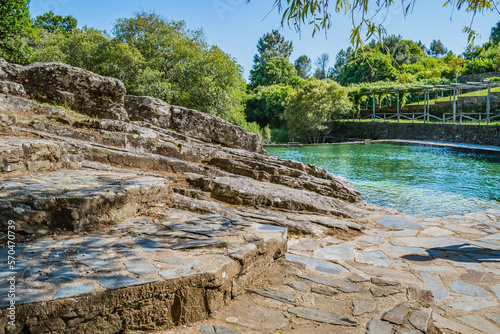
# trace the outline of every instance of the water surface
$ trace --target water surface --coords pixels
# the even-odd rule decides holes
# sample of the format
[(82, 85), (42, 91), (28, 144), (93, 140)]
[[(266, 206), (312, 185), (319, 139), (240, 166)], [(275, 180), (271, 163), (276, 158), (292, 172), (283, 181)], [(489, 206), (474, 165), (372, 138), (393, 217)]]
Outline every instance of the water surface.
[(266, 149), (270, 154), (286, 159), (309, 163), (322, 167), (334, 174), (346, 177), (356, 189), (362, 193), (362, 199), (372, 203), (394, 208), (417, 217), (429, 217), (462, 214), (500, 208), (500, 152), (419, 145), (406, 145), (391, 143), (374, 143), (370, 145), (356, 144), (309, 146), (292, 148), (282, 147), (267, 147)]

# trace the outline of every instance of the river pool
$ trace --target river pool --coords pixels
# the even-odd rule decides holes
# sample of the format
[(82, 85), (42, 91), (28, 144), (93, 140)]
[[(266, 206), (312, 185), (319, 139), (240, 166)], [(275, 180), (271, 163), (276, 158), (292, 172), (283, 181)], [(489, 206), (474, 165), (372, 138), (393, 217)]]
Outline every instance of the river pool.
[(332, 173), (346, 177), (356, 189), (362, 193), (362, 199), (372, 203), (393, 208), (416, 217), (430, 217), (463, 214), (491, 209), (500, 209), (500, 152), (412, 144), (388, 143), (374, 143), (370, 145), (360, 144), (345, 144), (297, 147), (265, 147), (269, 153), (278, 157), (313, 164), (326, 169)]

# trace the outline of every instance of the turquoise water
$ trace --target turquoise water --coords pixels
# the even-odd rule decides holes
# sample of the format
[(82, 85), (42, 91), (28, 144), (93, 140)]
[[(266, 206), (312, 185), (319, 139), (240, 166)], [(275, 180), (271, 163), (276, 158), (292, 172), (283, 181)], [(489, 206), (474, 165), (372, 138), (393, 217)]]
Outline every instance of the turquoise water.
[(294, 148), (278, 147), (265, 148), (269, 153), (278, 157), (312, 164), (326, 169), (332, 173), (346, 177), (356, 189), (362, 193), (362, 199), (372, 203), (393, 208), (416, 217), (432, 217), (467, 213), (500, 208), (500, 152), (417, 145), (406, 145), (391, 143), (375, 143), (370, 145), (358, 144), (348, 144), (298, 147)]

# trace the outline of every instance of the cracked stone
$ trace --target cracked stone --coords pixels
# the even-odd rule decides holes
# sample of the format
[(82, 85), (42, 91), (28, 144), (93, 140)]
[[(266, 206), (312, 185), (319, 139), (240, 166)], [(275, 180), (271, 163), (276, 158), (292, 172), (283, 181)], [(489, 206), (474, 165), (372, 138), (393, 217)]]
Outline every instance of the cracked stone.
[(333, 287), (343, 292), (349, 293), (354, 292), (359, 292), (359, 285), (354, 283), (331, 278), (322, 276), (315, 275), (305, 276), (301, 275), (297, 275), (298, 277), (312, 281), (316, 283), (328, 286)]
[(420, 232), (422, 234), (431, 235), (434, 237), (439, 237), (452, 235), (455, 233), (450, 231), (439, 227), (433, 226), (434, 227), (430, 227)]
[(310, 320), (315, 321), (337, 325), (346, 326), (357, 326), (358, 323), (350, 319), (343, 316), (325, 312), (319, 310), (303, 307), (292, 308), (288, 309), (288, 312), (294, 314), (298, 317)]
[(376, 308), (377, 307), (377, 303), (375, 301), (371, 300), (360, 300), (356, 299), (352, 301), (354, 306), (353, 316), (357, 316), (362, 314), (367, 313), (373, 312)]
[(265, 288), (260, 289), (254, 288), (252, 289), (248, 289), (246, 290), (255, 293), (264, 297), (276, 300), (285, 303), (296, 305), (294, 296), (290, 294), (272, 290)]
[(412, 313), (409, 319), (410, 323), (416, 328), (424, 333), (426, 333), (428, 328), (429, 322), (431, 320), (432, 314), (432, 308), (424, 308), (426, 309), (417, 310)]
[(382, 317), (382, 320), (385, 320), (395, 324), (399, 324), (399, 325), (403, 324), (405, 316), (409, 313), (411, 309), (404, 303), (402, 303), (397, 306), (384, 314)]

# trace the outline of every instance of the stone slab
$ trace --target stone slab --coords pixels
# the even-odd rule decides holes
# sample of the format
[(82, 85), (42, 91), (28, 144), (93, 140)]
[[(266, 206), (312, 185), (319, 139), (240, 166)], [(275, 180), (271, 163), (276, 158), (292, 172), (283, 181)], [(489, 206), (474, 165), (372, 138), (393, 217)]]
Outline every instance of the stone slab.
[(469, 295), (470, 296), (489, 297), (491, 295), (486, 290), (482, 288), (472, 284), (457, 280), (458, 281), (454, 281), (450, 284), (450, 288), (451, 288), (453, 292), (461, 294)]
[(74, 286), (70, 286), (62, 288), (57, 291), (52, 299), (66, 298), (69, 297), (85, 294), (93, 293), (96, 290), (89, 284), (85, 283), (83, 284), (79, 284)]
[(403, 303), (402, 303), (382, 315), (382, 319), (391, 323), (400, 325), (404, 323), (404, 319), (411, 309), (409, 308), (407, 304)]
[(380, 251), (368, 252), (361, 251), (357, 251), (356, 254), (356, 262), (375, 265), (375, 266), (388, 267), (392, 264), (392, 261), (387, 255)]
[(249, 304), (249, 303), (242, 301), (234, 301), (228, 310), (220, 313), (215, 317), (245, 327), (261, 332), (266, 333), (281, 329), (288, 325), (289, 321), (282, 311), (272, 308)]
[(421, 229), (420, 225), (411, 220), (406, 219), (400, 216), (382, 216), (377, 222), (377, 223), (385, 227), (390, 228), (413, 229)]
[(347, 245), (336, 245), (334, 246), (328, 246), (323, 248), (317, 249), (314, 253), (314, 258), (319, 259), (323, 259), (333, 261), (339, 261), (354, 260), (354, 247)]
[(360, 291), (359, 285), (355, 283), (345, 281), (328, 277), (316, 275), (298, 275), (298, 277), (309, 280), (313, 282), (331, 287), (335, 288), (345, 293), (358, 292)]
[(500, 325), (500, 313), (485, 313), (486, 318), (487, 317), (499, 325)]
[(292, 262), (304, 264), (309, 267), (310, 267), (314, 270), (330, 274), (340, 274), (348, 271), (343, 267), (343, 266), (329, 262), (324, 261), (295, 255), (288, 253), (286, 255), (286, 260)]
[(353, 302), (354, 309), (353, 312), (353, 316), (357, 316), (365, 313), (369, 313), (375, 311), (377, 304), (375, 301), (371, 300), (366, 300), (354, 299)]
[(180, 267), (160, 272), (160, 275), (165, 279), (175, 279), (189, 276), (201, 273), (202, 271), (199, 263), (195, 260), (193, 260)]
[(296, 305), (294, 296), (290, 294), (272, 290), (265, 288), (252, 288), (246, 290), (255, 293), (264, 297), (276, 300), (285, 303)]
[(132, 286), (140, 285), (149, 283), (157, 281), (153, 278), (143, 279), (138, 279), (127, 276), (122, 275), (118, 275), (114, 274), (116, 275), (111, 275), (98, 277), (94, 279), (100, 285), (107, 289), (117, 289), (125, 287)]
[(358, 323), (350, 319), (340, 315), (329, 313), (314, 309), (303, 307), (288, 308), (288, 312), (294, 314), (298, 317), (310, 320), (315, 321), (337, 325), (345, 326), (349, 326), (353, 327), (358, 325)]
[(165, 245), (162, 244), (154, 240), (146, 238), (140, 237), (138, 237), (134, 239), (137, 244), (142, 247), (143, 250), (147, 252), (153, 251), (161, 248), (165, 248)]
[(421, 276), (425, 286), (426, 290), (430, 290), (433, 294), (435, 301), (439, 303), (440, 302), (450, 298), (450, 294), (443, 283), (440, 276), (436, 274), (428, 273), (424, 272), (420, 272), (420, 276)]
[(500, 328), (494, 325), (489, 321), (478, 315), (465, 315), (461, 317), (456, 318), (461, 321), (467, 325), (477, 329), (485, 333), (493, 334), (494, 333), (500, 333)]
[(445, 306), (458, 310), (470, 312), (499, 305), (499, 303), (492, 301), (487, 300), (483, 298), (475, 297), (460, 297), (448, 303)]
[(215, 246), (223, 243), (223, 241), (217, 238), (209, 238), (205, 239), (201, 239), (178, 243), (169, 247), (171, 249), (185, 249), (198, 248), (210, 246)]
[(290, 281), (292, 282), (288, 282), (287, 285), (296, 290), (302, 292), (307, 292), (311, 291), (311, 286), (309, 283), (300, 281)]
[(388, 322), (376, 319), (372, 319), (367, 325), (367, 334), (390, 334), (392, 333), (393, 325)]
[(409, 318), (409, 322), (419, 330), (424, 333), (426, 333), (427, 332), (432, 315), (432, 308), (425, 308), (423, 309), (414, 311)]
[(125, 263), (126, 266), (128, 271), (132, 272), (139, 275), (146, 275), (154, 273), (158, 271), (158, 269), (153, 265), (147, 261), (139, 258), (132, 258), (134, 259), (127, 260)]

